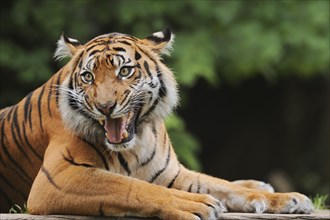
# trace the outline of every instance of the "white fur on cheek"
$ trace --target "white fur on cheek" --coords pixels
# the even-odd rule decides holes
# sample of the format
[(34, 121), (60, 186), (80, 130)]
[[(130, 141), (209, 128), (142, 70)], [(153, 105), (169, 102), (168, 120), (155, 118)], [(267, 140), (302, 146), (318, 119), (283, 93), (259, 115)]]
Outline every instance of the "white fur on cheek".
[[(65, 126), (69, 130), (74, 133), (82, 136), (91, 142), (95, 142), (100, 135), (94, 128), (93, 123), (93, 121), (92, 121), (81, 114), (79, 112), (75, 110), (70, 107), (68, 94), (60, 90), (59, 106), (63, 122)], [(70, 79), (69, 78), (71, 77), (67, 77), (67, 79), (63, 82), (62, 86), (67, 87), (69, 83)]]

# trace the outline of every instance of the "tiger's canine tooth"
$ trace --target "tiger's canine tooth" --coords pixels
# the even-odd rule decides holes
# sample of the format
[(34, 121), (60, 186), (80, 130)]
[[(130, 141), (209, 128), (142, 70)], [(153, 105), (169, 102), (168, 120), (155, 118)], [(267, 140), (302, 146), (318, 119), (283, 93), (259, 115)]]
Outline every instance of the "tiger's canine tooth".
[(104, 123), (105, 121), (101, 119), (98, 119), (99, 123), (103, 126), (104, 126)]
[(129, 135), (127, 131), (128, 130), (124, 130), (123, 134), (123, 138), (127, 138)]

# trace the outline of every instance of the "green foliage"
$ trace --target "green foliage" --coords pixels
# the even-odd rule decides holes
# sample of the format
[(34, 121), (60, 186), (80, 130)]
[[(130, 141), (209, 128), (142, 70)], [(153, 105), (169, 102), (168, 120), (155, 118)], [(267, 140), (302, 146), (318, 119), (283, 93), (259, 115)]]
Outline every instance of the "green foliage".
[(192, 136), (189, 132), (187, 132), (184, 122), (182, 119), (175, 115), (172, 115), (166, 119), (166, 127), (170, 137), (171, 137), (172, 143), (174, 147), (175, 145), (177, 156), (178, 154), (179, 159), (183, 164), (192, 169), (197, 170), (201, 170), (201, 166), (197, 159), (196, 158), (196, 153), (198, 153), (199, 145), (197, 139)]
[(327, 209), (326, 202), (328, 198), (328, 195), (319, 195), (317, 194), (316, 196), (311, 199), (315, 209), (318, 210), (323, 210)]
[[(52, 55), (55, 49), (55, 43), (63, 31), (69, 36), (85, 42), (97, 35), (115, 31), (144, 37), (167, 26), (171, 26), (177, 36), (172, 57), (165, 60), (175, 72), (179, 83), (183, 88), (192, 87), (199, 78), (205, 78), (211, 85), (216, 86), (223, 80), (236, 84), (257, 75), (262, 75), (271, 82), (289, 75), (300, 77), (328, 76), (329, 70), (329, 1), (318, 0), (310, 1), (287, 1), (283, 0), (273, 1), (203, 1), (193, 0), (189, 1), (125, 0), (102, 1), (82, 0), (65, 1), (61, 0), (14, 0), (10, 1), (1, 1), (0, 46), (0, 65), (2, 80), (0, 86), (7, 91), (1, 91), (0, 106), (13, 104), (26, 95), (26, 88), (34, 88), (42, 83), (60, 68), (61, 64), (53, 62)], [(171, 138), (181, 158), (189, 167), (200, 168), (196, 155), (200, 147), (197, 141), (186, 129), (183, 121), (176, 117), (171, 117), (168, 122)], [(190, 98), (184, 94), (183, 102)]]
[(17, 205), (12, 206), (10, 210), (9, 209), (9, 213), (14, 214), (28, 214), (28, 211), (26, 203), (22, 206), (24, 207), (19, 207), (21, 206)]

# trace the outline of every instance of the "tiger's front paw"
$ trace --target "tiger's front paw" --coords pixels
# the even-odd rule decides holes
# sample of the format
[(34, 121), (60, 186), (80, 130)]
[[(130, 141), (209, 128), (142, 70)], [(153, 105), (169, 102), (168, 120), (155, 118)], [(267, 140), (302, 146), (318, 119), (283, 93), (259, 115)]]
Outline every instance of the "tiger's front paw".
[(234, 194), (229, 197), (226, 203), (230, 211), (246, 212), (255, 213), (307, 213), (305, 214), (311, 213), (314, 209), (313, 205), (309, 198), (304, 195), (297, 193), (263, 193), (250, 191), (239, 194)]
[(165, 205), (159, 217), (162, 219), (190, 219), (199, 220), (218, 219), (220, 214), (227, 211), (225, 207), (220, 201), (209, 195), (203, 194), (198, 194), (183, 192), (177, 192), (172, 198), (170, 204)]
[(279, 198), (276, 198), (271, 201), (275, 201), (273, 208), (270, 203), (270, 210), (276, 213), (298, 213), (302, 214), (304, 213), (308, 214), (314, 211), (314, 207), (310, 199), (306, 196), (302, 194), (293, 192), (295, 193), (284, 193), (279, 194)]

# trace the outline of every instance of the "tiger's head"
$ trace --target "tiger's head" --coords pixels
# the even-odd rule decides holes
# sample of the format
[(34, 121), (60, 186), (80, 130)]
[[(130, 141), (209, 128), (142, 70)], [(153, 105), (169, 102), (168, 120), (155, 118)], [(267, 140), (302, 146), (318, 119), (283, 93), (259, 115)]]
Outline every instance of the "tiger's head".
[(118, 151), (132, 148), (139, 134), (143, 130), (141, 125), (157, 119), (162, 119), (169, 114), (178, 102), (177, 85), (172, 72), (161, 61), (161, 54), (168, 54), (172, 47), (174, 36), (168, 28), (155, 33), (144, 39), (139, 39), (135, 37), (119, 33), (112, 33), (98, 36), (82, 46), (77, 40), (61, 35), (55, 55), (56, 60), (71, 56), (71, 59), (63, 70), (68, 75), (60, 88), (60, 110), (65, 126), (86, 140), (103, 144), (109, 149)]

